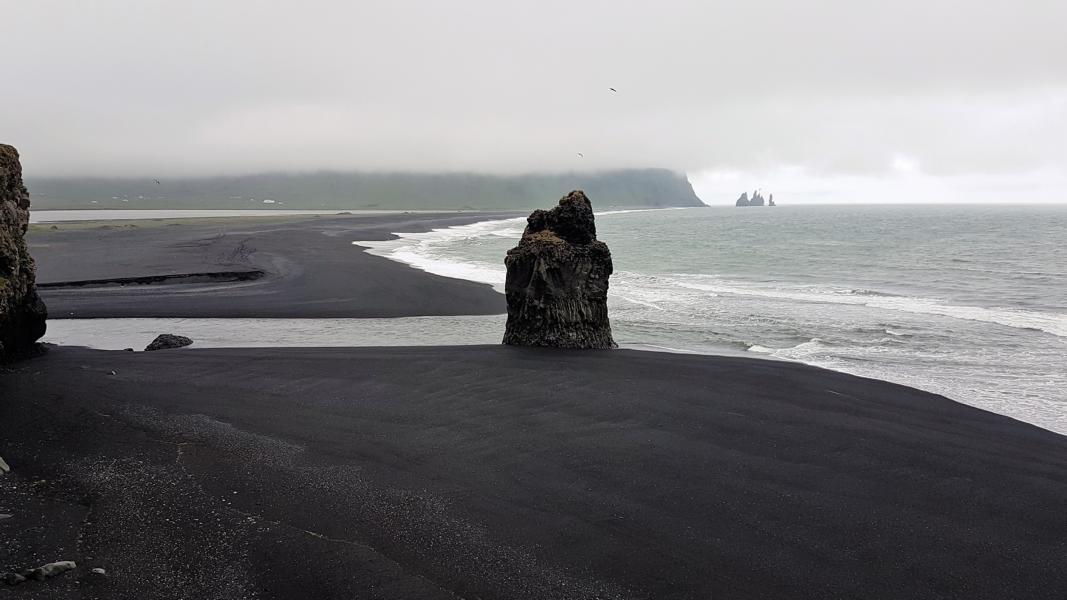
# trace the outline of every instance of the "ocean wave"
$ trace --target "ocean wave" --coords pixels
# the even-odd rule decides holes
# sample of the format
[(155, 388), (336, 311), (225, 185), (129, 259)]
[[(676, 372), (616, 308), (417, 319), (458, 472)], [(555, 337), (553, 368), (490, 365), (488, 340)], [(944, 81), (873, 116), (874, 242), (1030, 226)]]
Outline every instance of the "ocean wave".
[[(367, 253), (397, 261), (427, 272), (442, 276), (468, 280), (491, 285), (498, 291), (503, 292), (506, 272), (502, 265), (498, 266), (458, 258), (451, 254), (442, 256), (440, 251), (458, 242), (494, 237), (519, 239), (524, 229), (527, 217), (487, 220), (464, 225), (433, 229), (427, 232), (392, 232), (398, 238), (389, 240), (352, 241), (353, 245), (363, 247)], [(630, 209), (596, 212), (597, 216), (684, 209), (680, 208), (660, 208), (656, 209)]]
[(1014, 328), (1039, 331), (1059, 337), (1067, 337), (1067, 315), (1008, 308), (993, 308), (950, 304), (934, 299), (883, 294), (857, 293), (853, 290), (844, 291), (818, 288), (807, 288), (799, 289), (760, 287), (754, 285), (722, 280), (715, 280), (705, 283), (698, 283), (691, 281), (679, 281), (676, 285), (683, 288), (710, 292), (716, 294), (728, 294), (817, 303), (860, 305), (878, 309), (939, 316), (957, 319), (990, 323)]
[[(1067, 315), (1011, 308), (957, 305), (930, 298), (903, 296), (868, 288), (849, 288), (843, 289), (815, 286), (781, 287), (726, 280), (711, 275), (691, 274), (652, 275), (636, 273), (618, 272), (615, 280), (620, 283), (612, 286), (613, 296), (656, 310), (681, 309), (671, 297), (669, 290), (681, 288), (702, 292), (708, 298), (723, 294), (815, 303), (860, 305), (875, 309), (989, 323), (1019, 329), (1037, 331), (1067, 339)], [(460, 241), (491, 237), (519, 237), (525, 217), (484, 221), (471, 224), (438, 229), (422, 233), (397, 233), (398, 239), (382, 241), (358, 241), (353, 243), (367, 248), (369, 253), (392, 259), (435, 274), (490, 284), (502, 292), (506, 273), (503, 265), (459, 259), (454, 252), (444, 253), (440, 252)], [(632, 209), (597, 213), (606, 215), (669, 209)]]
[(891, 297), (900, 297), (899, 295), (875, 290), (864, 289), (852, 289), (841, 292), (847, 295), (864, 296)]
[(689, 206), (687, 207), (670, 207), (648, 208), (626, 209), (621, 209), (605, 211), (594, 211), (595, 216), (599, 217), (603, 216), (634, 213), (657, 212), (688, 210), (698, 208), (708, 208), (705, 206)]
[(523, 230), (515, 225), (525, 224), (525, 217), (514, 218), (491, 220), (415, 233), (400, 232), (392, 234), (398, 238), (389, 240), (352, 241), (353, 245), (362, 247), (370, 254), (387, 258), (433, 274), (483, 283), (491, 285), (502, 293), (506, 274), (503, 266), (490, 265), (474, 261), (459, 260), (453, 256), (441, 256), (438, 251), (460, 241), (491, 237), (518, 237)]
[(645, 301), (632, 297), (619, 294), (618, 298), (632, 303), (637, 304), (660, 311), (664, 311), (664, 308), (654, 303)]
[(638, 344), (623, 344), (622, 347), (636, 349), (651, 349), (654, 351), (662, 351), (681, 354), (704, 354), (698, 351), (659, 345), (646, 343), (640, 343)]

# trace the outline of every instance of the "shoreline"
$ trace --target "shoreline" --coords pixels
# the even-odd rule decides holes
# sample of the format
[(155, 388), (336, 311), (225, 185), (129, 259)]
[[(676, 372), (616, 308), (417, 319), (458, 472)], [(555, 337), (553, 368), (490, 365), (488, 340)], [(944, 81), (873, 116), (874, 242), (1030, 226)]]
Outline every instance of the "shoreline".
[[(504, 326), (505, 314), (440, 316), (324, 319), (310, 318), (281, 319), (275, 318), (248, 319), (244, 318), (137, 318), (61, 319), (50, 322), (49, 331), (41, 341), (52, 345), (108, 351), (132, 348), (139, 353), (157, 335), (164, 332), (187, 336), (194, 340), (193, 349), (270, 348), (280, 350), (288, 348), (340, 348), (472, 346), (499, 344)], [(646, 352), (715, 358), (738, 358), (804, 366), (903, 386), (933, 394), (940, 393), (914, 381), (876, 376), (839, 367), (824, 365), (726, 346), (697, 350), (664, 346), (617, 337), (621, 349)], [(1060, 435), (1067, 433), (1044, 421), (966, 402), (951, 394), (941, 394), (963, 405), (991, 412)]]
[[(880, 362), (866, 362), (846, 356), (808, 355), (807, 347), (822, 343), (821, 335), (814, 333), (790, 346), (766, 347), (751, 338), (738, 338), (722, 341), (685, 344), (680, 340), (631, 341), (631, 346), (659, 347), (673, 352), (747, 357), (802, 364), (857, 376), (874, 378), (949, 396), (963, 403), (1017, 419), (1067, 436), (1067, 422), (1058, 416), (1056, 409), (1067, 410), (1067, 405), (1057, 406), (1057, 396), (1038, 396), (1052, 406), (1015, 410), (1010, 400), (991, 391), (979, 392), (949, 383), (926, 370), (890, 369)], [(455, 227), (448, 231), (400, 233), (400, 239), (370, 243), (368, 252), (428, 273), (488, 284), (502, 292), (503, 270), (489, 270), (476, 260), (457, 260), (450, 262), (432, 252), (420, 253), (418, 246), (423, 243), (434, 244), (456, 238), (499, 236), (505, 230), (521, 231), (523, 219), (492, 219)], [(1023, 317), (1008, 310), (998, 311), (984, 307), (956, 306), (919, 307), (893, 304), (898, 298), (883, 299), (874, 295), (854, 300), (904, 314), (924, 314), (1034, 330), (1060, 338), (1064, 335), (1063, 324), (1051, 321), (1019, 322)], [(826, 302), (825, 297), (809, 295), (795, 297), (796, 302)], [(626, 323), (613, 316), (612, 322), (618, 339)], [(752, 293), (747, 289), (729, 289), (728, 293)], [(885, 327), (886, 336), (899, 336)], [(613, 287), (614, 293), (622, 297), (618, 287)], [(633, 211), (607, 211), (603, 214)], [(1033, 321), (1035, 315), (1025, 315)]]
[[(524, 216), (465, 213), (354, 215), (231, 218), (193, 223), (196, 219), (154, 222), (151, 228), (126, 228), (97, 223), (85, 229), (32, 232), (31, 251), (42, 255), (42, 294), (52, 310), (53, 323), (69, 318), (302, 319), (319, 319), (328, 332), (317, 343), (305, 324), (281, 325), (277, 334), (288, 339), (277, 343), (255, 339), (256, 323), (247, 331), (233, 331), (233, 323), (218, 326), (245, 341), (235, 346), (343, 346), (346, 328), (361, 340), (355, 345), (368, 346), (389, 335), (381, 327), (345, 325), (346, 318), (402, 318), (428, 316), (498, 315), (505, 313), (503, 296), (476, 282), (494, 280), (482, 273), (467, 273), (445, 264), (431, 269), (396, 256), (388, 248), (411, 246), (427, 238), (492, 234), (501, 225), (520, 230)], [(1067, 433), (1067, 425), (1044, 407), (1040, 410), (1017, 410), (998, 397), (967, 391), (924, 373), (816, 356), (809, 358), (777, 355), (809, 344), (803, 340), (792, 348), (762, 348), (758, 343), (685, 344), (678, 341), (627, 336), (616, 318), (616, 335), (625, 347), (707, 355), (743, 356), (802, 364), (889, 381), (937, 393), (1061, 433)], [(70, 279), (85, 277), (86, 262), (126, 262), (119, 273), (103, 273), (99, 280), (169, 280), (147, 284), (108, 284), (73, 287), (48, 287), (65, 280), (49, 276), (49, 269), (85, 248), (89, 253), (65, 273)], [(417, 329), (386, 345), (468, 342), (497, 343), (500, 332), (477, 333), (472, 340), (457, 340), (463, 333), (441, 332), (441, 322), (429, 322), (430, 335), (420, 336)], [(247, 271), (269, 273), (253, 282), (174, 277), (174, 273)], [(305, 265), (327, 261), (338, 268), (317, 270), (316, 279), (329, 281), (328, 285), (306, 287)], [(256, 265), (243, 260), (242, 247), (257, 247), (262, 234), (274, 247), (257, 249), (263, 259)], [(165, 264), (178, 254), (183, 259), (160, 275), (144, 276), (137, 264)], [(141, 256), (145, 243), (133, 243), (136, 254), (119, 242), (139, 237), (161, 247), (156, 255)], [(213, 330), (205, 336), (194, 330), (184, 332), (216, 347), (225, 346)], [(304, 244), (317, 239), (315, 251), (294, 254), (291, 246)], [(69, 239), (71, 251), (51, 246), (50, 241)], [(361, 284), (368, 274), (381, 289), (376, 291)], [(123, 342), (120, 347), (144, 347), (139, 342)], [(351, 244), (375, 246), (368, 250)]]
[(358, 209), (320, 209), (316, 210), (294, 209), (153, 209), (72, 209), (48, 209), (31, 211), (30, 224), (90, 223), (104, 223), (118, 221), (143, 220), (218, 219), (238, 219), (267, 217), (328, 216), (350, 215), (363, 216), (409, 214), (459, 214), (492, 211), (477, 211), (457, 209), (453, 211), (444, 210)]
[[(424, 239), (432, 239), (435, 234), (440, 235), (442, 231), (436, 229), (430, 232), (418, 231), (396, 233), (397, 238), (385, 240), (366, 240), (354, 241), (353, 244), (364, 248), (367, 253), (407, 265), (414, 269), (432, 274), (491, 285), (496, 291), (503, 293), (503, 277), (496, 273), (491, 274), (465, 263), (455, 263), (445, 265), (438, 261), (412, 257), (410, 254), (400, 255), (397, 251), (412, 243), (416, 243)], [(516, 241), (525, 225), (527, 214), (515, 217), (489, 219), (446, 228), (459, 237), (484, 234), (493, 227), (512, 222), (518, 230), (515, 235)], [(676, 207), (619, 209), (593, 212), (596, 217), (620, 214), (701, 209), (712, 208), (708, 206), (698, 207)]]
[[(320, 348), (418, 346), (470, 346), (499, 344), (507, 314), (441, 316), (327, 319), (229, 318), (207, 319), (181, 318), (125, 318), (59, 319), (51, 322), (49, 331), (41, 342), (53, 345), (111, 351), (131, 347), (138, 352), (162, 331), (192, 338), (196, 349), (275, 348)], [(650, 344), (635, 340), (619, 339), (619, 348), (631, 350), (716, 357), (731, 357), (784, 362), (795, 362), (725, 346), (706, 352)]]

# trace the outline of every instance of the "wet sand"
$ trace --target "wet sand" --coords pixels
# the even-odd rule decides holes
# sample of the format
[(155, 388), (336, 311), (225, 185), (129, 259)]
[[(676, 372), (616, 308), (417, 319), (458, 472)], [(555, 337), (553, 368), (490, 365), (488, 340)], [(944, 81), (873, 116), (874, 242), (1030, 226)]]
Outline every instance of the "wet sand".
[(0, 522), (0, 569), (74, 559), (80, 569), (18, 591), (48, 590), (48, 597), (174, 598), (1062, 598), (1067, 596), (1067, 518), (1067, 438), (914, 389), (793, 364), (746, 359), (627, 351), (567, 352), (494, 346), (336, 349), (200, 349), (194, 348), (140, 354), (65, 348), (13, 365), (0, 378), (0, 453), (14, 470), (0, 479), (0, 511), (15, 515)]
[(392, 231), (415, 232), (517, 215), (507, 213), (412, 214), (307, 216), (221, 219), (187, 219), (158, 222), (79, 223), (35, 226), (27, 237), (37, 264), (41, 295), (49, 308), (50, 318), (192, 317), (303, 318), (388, 317), (499, 314), (505, 312), (504, 297), (487, 285), (418, 272), (402, 264), (365, 253), (352, 241), (392, 239)]

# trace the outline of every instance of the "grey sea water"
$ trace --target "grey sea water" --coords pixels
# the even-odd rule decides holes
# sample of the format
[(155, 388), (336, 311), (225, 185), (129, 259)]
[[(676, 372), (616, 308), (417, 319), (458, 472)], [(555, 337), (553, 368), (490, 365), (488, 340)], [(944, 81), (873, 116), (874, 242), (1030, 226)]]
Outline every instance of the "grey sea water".
[[(737, 351), (795, 361), (914, 386), (1067, 434), (1067, 206), (944, 206), (832, 206), (756, 208), (710, 208), (605, 213), (598, 216), (598, 234), (611, 247), (615, 265), (609, 300), (613, 327), (620, 342), (681, 351), (704, 352)], [(406, 234), (392, 242), (358, 242), (376, 253), (435, 273), (503, 285), (503, 255), (519, 236), (525, 219), (481, 223), (421, 234)]]

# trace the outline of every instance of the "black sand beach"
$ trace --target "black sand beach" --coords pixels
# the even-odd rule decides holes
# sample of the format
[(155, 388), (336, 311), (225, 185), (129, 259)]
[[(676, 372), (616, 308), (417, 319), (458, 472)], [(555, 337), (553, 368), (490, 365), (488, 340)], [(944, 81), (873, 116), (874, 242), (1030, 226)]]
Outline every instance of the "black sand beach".
[[(0, 480), (0, 542), (0, 572), (74, 559), (79, 569), (53, 579), (0, 589), (43, 598), (1067, 598), (1067, 438), (917, 390), (785, 362), (630, 351), (556, 351), (493, 346), (332, 349), (198, 349), (194, 347), (153, 353), (112, 352), (66, 347), (4, 367), (0, 377), (0, 454), (14, 469)], [(30, 239), (40, 266), (41, 289), (54, 317), (324, 317), (486, 314), (503, 312), (503, 297), (486, 286), (431, 275), (358, 251), (350, 241), (485, 219), (484, 215), (390, 215), (209, 222), (104, 228), (97, 224), (34, 231)], [(72, 281), (127, 279), (124, 285)]]
[(0, 522), (3, 567), (75, 559), (80, 570), (46, 582), (23, 584), (18, 591), (40, 590), (50, 598), (1057, 598), (1067, 596), (1067, 517), (1067, 438), (906, 387), (780, 362), (630, 351), (570, 352), (503, 347), (421, 348), (195, 350), (136, 353), (57, 348), (40, 358), (18, 363), (0, 378), (1, 453), (14, 470), (0, 479), (0, 511), (15, 515)]
[(383, 215), (298, 216), (230, 219), (190, 219), (162, 222), (117, 222), (89, 224), (60, 224), (52, 231), (47, 225), (34, 227), (28, 236), (30, 250), (37, 262), (39, 290), (49, 309), (50, 318), (161, 317), (332, 318), (499, 314), (505, 312), (504, 298), (486, 285), (417, 272), (404, 265), (362, 252), (351, 241), (392, 239), (392, 231), (415, 232), (516, 215), (496, 213), (395, 214)]

